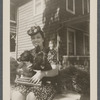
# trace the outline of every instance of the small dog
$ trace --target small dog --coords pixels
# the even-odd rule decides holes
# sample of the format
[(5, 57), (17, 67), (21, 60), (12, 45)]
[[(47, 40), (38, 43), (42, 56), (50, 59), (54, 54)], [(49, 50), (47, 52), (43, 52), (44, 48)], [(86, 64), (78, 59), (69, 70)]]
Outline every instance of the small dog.
[[(47, 61), (47, 57), (46, 53), (45, 53), (41, 51), (40, 52), (38, 51), (39, 52), (34, 55), (31, 54), (31, 51), (27, 51), (29, 50), (25, 51), (24, 51), (17, 60), (20, 62), (21, 62), (18, 67), (18, 72), (21, 76), (22, 73), (23, 76), (30, 77), (34, 76), (36, 73), (34, 70), (38, 70), (45, 71), (53, 69), (52, 68), (48, 60)], [(48, 81), (50, 81), (53, 85), (55, 82), (55, 77), (50, 78), (52, 77), (45, 77), (42, 79), (42, 83), (44, 84)]]
[(58, 88), (59, 88), (60, 92), (66, 92), (67, 94), (68, 90), (69, 90), (84, 94), (89, 94), (90, 88), (90, 76), (88, 72), (84, 71), (81, 70), (74, 67), (75, 66), (71, 66), (65, 69), (60, 71)]
[(33, 57), (30, 52), (31, 51), (26, 50), (28, 51), (24, 51), (17, 60), (17, 61), (21, 62), (20, 63), (17, 70), (18, 74), (21, 75), (28, 77), (32, 77), (35, 73), (36, 72), (32, 71), (32, 67)]

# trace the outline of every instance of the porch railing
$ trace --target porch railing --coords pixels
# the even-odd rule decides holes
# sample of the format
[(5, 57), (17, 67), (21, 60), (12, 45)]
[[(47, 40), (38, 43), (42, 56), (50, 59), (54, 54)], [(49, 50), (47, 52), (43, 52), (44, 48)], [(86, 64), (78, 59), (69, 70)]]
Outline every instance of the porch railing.
[(62, 63), (64, 68), (66, 68), (72, 66), (77, 67), (77, 68), (85, 71), (89, 71), (90, 67), (90, 56), (69, 56), (65, 55), (64, 57), (63, 55), (63, 59)]

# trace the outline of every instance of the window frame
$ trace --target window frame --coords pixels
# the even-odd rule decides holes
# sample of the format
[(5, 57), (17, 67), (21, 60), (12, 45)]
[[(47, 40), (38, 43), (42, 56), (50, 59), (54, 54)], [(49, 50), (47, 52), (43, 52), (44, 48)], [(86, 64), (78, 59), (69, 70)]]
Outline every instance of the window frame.
[(74, 14), (75, 14), (75, 0), (73, 0), (73, 10), (69, 9), (68, 6), (68, 0), (66, 0), (66, 10), (71, 13)]
[[(85, 5), (84, 0), (82, 0), (82, 14), (85, 14)], [(86, 0), (87, 4), (87, 13), (91, 12), (90, 11), (90, 6), (89, 2), (90, 4), (89, 0)]]
[[(75, 30), (71, 28), (67, 28), (67, 55), (71, 56), (75, 56), (76, 54), (76, 31)], [(74, 51), (74, 54), (72, 55), (69, 54), (69, 32), (68, 34), (69, 31), (73, 32), (74, 36), (74, 49), (73, 47)]]
[(38, 13), (36, 13), (36, 0), (33, 0), (34, 13), (33, 17), (34, 16), (44, 13), (43, 12), (44, 8), (43, 4), (44, 6), (43, 1), (44, 0), (40, 0), (41, 6), (41, 11)]

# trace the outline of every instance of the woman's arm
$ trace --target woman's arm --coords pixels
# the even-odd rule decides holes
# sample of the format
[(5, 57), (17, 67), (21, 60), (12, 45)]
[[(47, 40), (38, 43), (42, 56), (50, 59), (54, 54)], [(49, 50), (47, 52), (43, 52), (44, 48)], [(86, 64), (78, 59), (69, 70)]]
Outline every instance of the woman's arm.
[(52, 70), (46, 71), (41, 71), (35, 70), (36, 72), (36, 74), (32, 77), (30, 81), (36, 84), (44, 77), (52, 77), (58, 75), (58, 69), (57, 65), (50, 65), (52, 66)]
[(50, 65), (52, 66), (52, 70), (46, 71), (42, 71), (43, 77), (52, 77), (58, 75), (58, 70), (59, 70), (58, 66), (53, 64), (54, 65)]
[[(59, 74), (58, 73), (59, 68), (56, 62), (56, 60), (57, 56), (55, 50), (54, 53), (55, 55), (53, 61), (52, 59), (53, 63), (50, 63), (52, 68), (52, 70), (44, 71), (37, 71), (36, 69), (36, 73), (31, 79), (31, 81), (37, 83), (44, 77), (53, 77)], [(47, 56), (46, 54), (45, 56)], [(52, 56), (52, 55), (51, 54), (51, 56)], [(46, 59), (47, 59), (47, 58), (46, 57)]]

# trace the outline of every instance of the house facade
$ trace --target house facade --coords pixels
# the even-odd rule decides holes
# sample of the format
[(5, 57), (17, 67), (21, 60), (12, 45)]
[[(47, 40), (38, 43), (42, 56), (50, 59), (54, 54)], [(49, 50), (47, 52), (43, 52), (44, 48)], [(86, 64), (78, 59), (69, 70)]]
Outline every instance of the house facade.
[[(89, 61), (90, 55), (89, 44), (90, 34), (89, 30), (90, 18), (90, 1), (88, 0), (19, 0), (11, 0), (11, 15), (13, 15), (11, 19), (10, 17), (10, 25), (15, 27), (11, 27), (11, 31), (13, 28), (15, 29), (14, 32), (10, 31), (11, 34), (16, 34), (15, 43), (13, 42), (10, 44), (16, 45), (11, 47), (16, 47), (11, 50), (11, 55), (12, 55), (16, 58), (20, 57), (19, 56), (24, 50), (33, 48), (30, 38), (27, 34), (27, 30), (32, 26), (35, 25), (35, 24), (40, 26), (43, 30), (44, 31), (47, 43), (46, 46), (48, 46), (48, 42), (50, 39), (54, 39), (57, 43), (58, 59), (60, 59), (60, 55), (63, 56), (63, 62), (67, 64), (68, 65), (72, 64), (76, 65), (80, 65), (81, 68), (84, 64), (88, 64), (86, 65), (89, 66)], [(11, 35), (11, 37), (14, 37), (14, 35)]]

